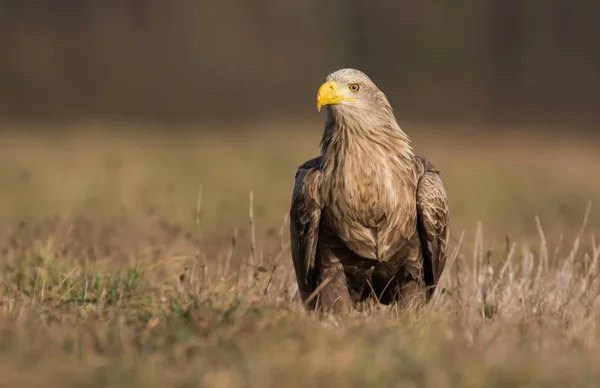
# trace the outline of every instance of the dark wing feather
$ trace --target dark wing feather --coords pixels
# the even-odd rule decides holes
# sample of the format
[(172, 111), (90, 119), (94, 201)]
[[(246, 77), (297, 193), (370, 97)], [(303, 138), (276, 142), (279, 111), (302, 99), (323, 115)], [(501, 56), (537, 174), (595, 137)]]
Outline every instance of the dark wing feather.
[(424, 267), (424, 274), (425, 282), (428, 288), (428, 297), (432, 296), (438, 283), (446, 262), (449, 233), (449, 212), (446, 192), (438, 172), (428, 161), (424, 162), (425, 171), (419, 181), (417, 188), (417, 205), (418, 229), (423, 251)]
[(315, 257), (318, 238), (319, 224), (321, 212), (320, 183), (321, 185), (320, 157), (308, 161), (298, 168), (295, 178), (295, 184), (293, 192), (290, 213), (290, 228), (291, 252), (300, 294), (303, 301), (307, 299), (316, 287), (315, 264)]

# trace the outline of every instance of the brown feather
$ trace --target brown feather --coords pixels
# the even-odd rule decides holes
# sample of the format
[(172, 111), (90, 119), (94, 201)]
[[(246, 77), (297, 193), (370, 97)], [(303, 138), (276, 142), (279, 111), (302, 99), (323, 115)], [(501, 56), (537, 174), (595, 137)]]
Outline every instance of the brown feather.
[(321, 144), (321, 155), (303, 164), (297, 171), (290, 214), (292, 255), (301, 296), (304, 301), (327, 276), (336, 278), (321, 290), (323, 304), (348, 305), (374, 295), (384, 303), (407, 298), (409, 292), (424, 293), (425, 287), (435, 287), (445, 263), (448, 235), (448, 208), (445, 191), (436, 169), (425, 159), (414, 154), (408, 137), (399, 127), (386, 97), (367, 76), (357, 70), (345, 69), (331, 74), (327, 79), (340, 83), (360, 83), (361, 89), (355, 103), (327, 106), (327, 118)]
[(316, 287), (315, 281), (314, 268), (316, 249), (321, 211), (321, 203), (319, 193), (321, 174), (319, 170), (320, 158), (314, 158), (301, 165), (296, 174), (296, 179), (292, 197), (290, 216), (291, 251), (301, 297), (304, 301)]
[(434, 292), (445, 265), (447, 253), (447, 246), (449, 235), (449, 212), (446, 193), (438, 171), (431, 166), (421, 178), (418, 185), (417, 194), (418, 226), (423, 252), (425, 282), (428, 287), (428, 296), (430, 297)]

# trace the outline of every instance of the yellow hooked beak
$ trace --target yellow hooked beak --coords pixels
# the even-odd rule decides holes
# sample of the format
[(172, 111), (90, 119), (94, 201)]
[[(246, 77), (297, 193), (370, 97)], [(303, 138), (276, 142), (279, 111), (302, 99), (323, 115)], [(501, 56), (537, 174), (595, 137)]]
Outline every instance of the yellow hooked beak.
[(317, 110), (320, 112), (321, 107), (327, 105), (333, 105), (342, 103), (344, 101), (356, 101), (356, 99), (351, 97), (346, 96), (345, 94), (338, 91), (337, 83), (331, 81), (323, 83), (318, 91), (317, 96)]

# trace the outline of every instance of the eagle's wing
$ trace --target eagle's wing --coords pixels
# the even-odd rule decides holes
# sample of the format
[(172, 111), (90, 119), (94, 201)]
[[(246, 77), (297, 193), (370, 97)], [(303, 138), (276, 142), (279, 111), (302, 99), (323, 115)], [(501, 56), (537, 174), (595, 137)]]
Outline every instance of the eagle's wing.
[(425, 170), (418, 183), (416, 195), (417, 205), (418, 229), (423, 251), (424, 267), (424, 278), (428, 291), (428, 297), (432, 296), (438, 283), (446, 262), (449, 233), (449, 212), (446, 192), (437, 169), (426, 160), (421, 158)]
[(290, 238), (291, 252), (301, 298), (304, 302), (316, 288), (315, 259), (322, 205), (320, 194), (321, 175), (320, 166), (320, 156), (308, 161), (299, 167), (295, 177), (295, 183), (292, 197), (290, 213)]

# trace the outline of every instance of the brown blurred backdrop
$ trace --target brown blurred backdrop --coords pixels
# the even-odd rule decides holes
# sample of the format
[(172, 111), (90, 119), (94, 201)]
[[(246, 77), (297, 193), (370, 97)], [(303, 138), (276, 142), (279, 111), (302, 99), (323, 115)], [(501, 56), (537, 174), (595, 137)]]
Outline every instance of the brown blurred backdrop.
[(5, 120), (121, 117), (146, 120), (218, 120), (315, 117), (314, 94), (325, 75), (339, 67), (355, 67), (366, 71), (387, 94), (399, 116), (407, 120), (483, 120), (489, 122), (558, 122), (596, 123), (600, 121), (600, 52), (598, 41), (600, 34), (600, 2), (589, 0), (369, 0), (286, 1), (276, 0), (169, 1), (165, 0), (0, 0), (0, 117)]

